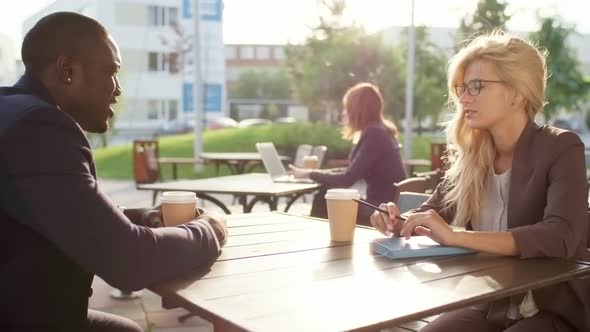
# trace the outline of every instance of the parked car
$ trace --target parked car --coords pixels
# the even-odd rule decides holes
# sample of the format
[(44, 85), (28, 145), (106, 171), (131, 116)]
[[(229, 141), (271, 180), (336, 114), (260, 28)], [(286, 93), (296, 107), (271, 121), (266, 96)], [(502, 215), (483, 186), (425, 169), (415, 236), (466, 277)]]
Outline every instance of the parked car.
[(274, 120), (275, 123), (294, 123), (298, 121), (295, 118), (291, 117), (280, 117)]
[(249, 118), (251, 119), (246, 119), (242, 120), (238, 123), (238, 127), (240, 128), (244, 128), (248, 127), (265, 125), (272, 124), (271, 120), (259, 118)]
[(231, 118), (227, 117), (218, 117), (214, 118), (211, 118), (206, 121), (206, 127), (208, 130), (212, 130), (228, 128), (234, 128), (238, 127), (238, 122)]

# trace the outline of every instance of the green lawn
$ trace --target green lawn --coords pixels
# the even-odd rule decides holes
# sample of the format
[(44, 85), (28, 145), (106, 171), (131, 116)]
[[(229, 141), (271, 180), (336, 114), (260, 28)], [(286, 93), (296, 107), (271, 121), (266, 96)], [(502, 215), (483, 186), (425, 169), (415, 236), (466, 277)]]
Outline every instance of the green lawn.
[[(236, 129), (229, 129), (203, 132), (204, 152), (255, 152), (255, 142), (270, 141), (274, 143), (281, 154), (293, 156), (298, 144), (328, 145), (328, 158), (345, 159), (351, 148), (351, 143), (342, 139), (338, 128), (320, 124), (274, 124), (274, 125)], [(107, 148), (95, 149), (94, 154), (98, 176), (107, 179), (132, 179), (132, 168), (131, 143)], [(193, 157), (193, 134), (184, 134), (182, 135), (168, 136), (159, 138), (160, 156), (165, 157)], [(192, 167), (187, 165), (178, 167), (179, 178), (203, 178), (216, 176), (214, 166), (206, 165), (202, 173), (195, 174)], [(418, 136), (413, 136), (413, 158), (420, 158), (429, 159), (429, 139)], [(163, 166), (162, 173), (164, 179), (172, 179), (170, 166)], [(226, 175), (230, 173), (225, 167), (221, 167), (219, 175)]]

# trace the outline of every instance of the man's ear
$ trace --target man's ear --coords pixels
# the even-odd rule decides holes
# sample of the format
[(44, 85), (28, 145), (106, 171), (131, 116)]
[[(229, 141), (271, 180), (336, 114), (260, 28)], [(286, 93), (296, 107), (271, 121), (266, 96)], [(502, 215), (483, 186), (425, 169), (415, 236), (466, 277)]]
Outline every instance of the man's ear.
[(74, 79), (75, 69), (74, 61), (70, 56), (60, 55), (56, 60), (56, 70), (58, 79), (62, 82), (67, 85), (71, 85)]

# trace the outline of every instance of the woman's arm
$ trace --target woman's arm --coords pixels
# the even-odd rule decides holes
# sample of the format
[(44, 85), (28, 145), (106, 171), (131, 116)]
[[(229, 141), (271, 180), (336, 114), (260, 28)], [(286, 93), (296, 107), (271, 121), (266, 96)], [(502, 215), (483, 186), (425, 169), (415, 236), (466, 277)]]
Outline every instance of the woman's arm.
[(377, 127), (368, 127), (364, 132), (358, 144), (356, 153), (350, 164), (343, 173), (327, 173), (314, 171), (310, 173), (309, 177), (317, 182), (331, 186), (342, 187), (350, 187), (357, 181), (364, 178), (370, 173), (374, 166), (385, 152), (387, 144), (391, 144), (391, 137), (384, 129)]
[(519, 254), (513, 234), (509, 232), (485, 232), (463, 231), (454, 231), (454, 237), (450, 245), (471, 249), (477, 251), (506, 256), (516, 256)]

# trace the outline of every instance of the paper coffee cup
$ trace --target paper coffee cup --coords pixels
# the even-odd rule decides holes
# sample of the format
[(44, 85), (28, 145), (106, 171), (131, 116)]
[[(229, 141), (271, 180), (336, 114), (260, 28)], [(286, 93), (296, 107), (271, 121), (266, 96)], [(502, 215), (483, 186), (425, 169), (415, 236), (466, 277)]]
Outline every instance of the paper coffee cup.
[(331, 241), (353, 241), (354, 237), (354, 231), (356, 224), (358, 204), (353, 198), (358, 199), (361, 197), (357, 189), (329, 189), (325, 196), (327, 207), (330, 226)]
[(197, 213), (196, 206), (197, 208), (197, 198), (195, 192), (173, 191), (162, 193), (160, 200), (162, 204), (163, 218), (163, 222), (165, 226), (174, 226), (186, 223), (194, 219)]
[(303, 168), (308, 169), (314, 169), (318, 168), (318, 157), (314, 155), (303, 156)]

